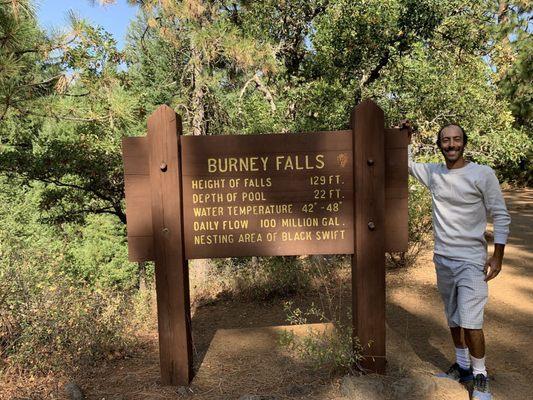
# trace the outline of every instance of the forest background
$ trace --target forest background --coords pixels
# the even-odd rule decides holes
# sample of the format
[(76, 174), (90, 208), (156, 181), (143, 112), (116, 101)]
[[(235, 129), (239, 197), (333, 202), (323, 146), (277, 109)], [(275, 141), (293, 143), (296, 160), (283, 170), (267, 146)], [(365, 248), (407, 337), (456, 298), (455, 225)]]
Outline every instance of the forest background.
[[(167, 104), (183, 117), (185, 134), (197, 135), (246, 134), (347, 129), (351, 109), (364, 98), (372, 98), (384, 109), (389, 127), (405, 117), (417, 123), (413, 152), (419, 160), (439, 160), (433, 141), (440, 125), (456, 120), (469, 132), (468, 158), (495, 168), (501, 181), (511, 185), (530, 185), (533, 179), (532, 148), (533, 42), (531, 36), (532, 4), (525, 0), (360, 0), (228, 1), (224, 0), (130, 1), (140, 8), (136, 19), (131, 22), (125, 48), (119, 51), (115, 38), (101, 28), (71, 14), (69, 33), (45, 32), (37, 23), (32, 0), (0, 0), (0, 374), (69, 372), (115, 353), (131, 351), (137, 334), (148, 324), (153, 297), (153, 265), (127, 262), (121, 137), (145, 135), (147, 117), (159, 104)], [(198, 305), (224, 295), (259, 300), (311, 290), (312, 262), (292, 257), (218, 260), (200, 265), (204, 271), (193, 287), (193, 302)], [(428, 196), (413, 182), (410, 187), (410, 252), (388, 256), (391, 266), (404, 267), (412, 260), (430, 227)], [(335, 269), (336, 258), (328, 258), (329, 270)], [(96, 8), (114, 1), (93, 1)], [(334, 274), (327, 272), (321, 277), (327, 280)]]

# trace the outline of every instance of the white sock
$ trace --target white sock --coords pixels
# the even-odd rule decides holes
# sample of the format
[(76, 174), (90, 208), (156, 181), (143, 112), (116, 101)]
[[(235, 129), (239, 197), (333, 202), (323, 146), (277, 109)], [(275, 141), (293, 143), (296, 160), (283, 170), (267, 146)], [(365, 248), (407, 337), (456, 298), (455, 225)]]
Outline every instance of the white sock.
[(479, 359), (472, 356), (471, 355), (471, 359), (473, 370), (473, 375), (476, 376), (479, 374), (483, 374), (486, 378), (487, 377), (487, 373), (485, 365), (485, 357)]
[(470, 358), (469, 349), (467, 348), (457, 348), (456, 346), (455, 350), (456, 356), (456, 361), (460, 368), (465, 369), (469, 369), (471, 365)]

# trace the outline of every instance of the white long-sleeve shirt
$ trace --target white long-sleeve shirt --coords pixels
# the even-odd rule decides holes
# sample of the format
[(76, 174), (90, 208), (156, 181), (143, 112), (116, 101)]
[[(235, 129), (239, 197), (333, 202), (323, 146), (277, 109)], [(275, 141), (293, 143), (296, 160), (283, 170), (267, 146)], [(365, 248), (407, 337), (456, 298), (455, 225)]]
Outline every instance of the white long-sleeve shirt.
[(460, 169), (448, 169), (444, 163), (419, 163), (413, 162), (409, 150), (409, 173), (430, 189), (432, 200), (432, 210), (434, 237), (435, 241), (434, 253), (451, 258), (471, 262), (477, 265), (484, 265), (487, 257), (487, 245), (484, 235), (487, 223), (487, 215), (491, 215), (493, 219), (494, 233), (494, 243), (506, 244), (511, 220), (502, 195), (499, 183), (493, 171), (490, 167), (470, 162)]

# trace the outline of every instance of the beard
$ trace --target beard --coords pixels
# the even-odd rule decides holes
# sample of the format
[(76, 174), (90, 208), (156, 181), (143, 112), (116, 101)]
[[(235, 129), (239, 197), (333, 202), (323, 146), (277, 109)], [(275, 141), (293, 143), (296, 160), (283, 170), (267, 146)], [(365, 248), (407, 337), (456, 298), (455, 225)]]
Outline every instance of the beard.
[(446, 161), (451, 162), (455, 162), (461, 158), (462, 158), (464, 151), (464, 146), (449, 146), (441, 148), (441, 151)]

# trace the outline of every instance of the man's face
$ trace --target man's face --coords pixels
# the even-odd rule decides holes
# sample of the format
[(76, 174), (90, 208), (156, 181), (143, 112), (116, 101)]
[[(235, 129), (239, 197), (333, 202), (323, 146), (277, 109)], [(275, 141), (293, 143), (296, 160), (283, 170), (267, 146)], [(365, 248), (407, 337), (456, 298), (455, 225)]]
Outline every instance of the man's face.
[(464, 152), (464, 141), (463, 134), (460, 128), (456, 126), (450, 126), (443, 129), (440, 138), (441, 145), (440, 149), (446, 160), (453, 163), (462, 157)]

